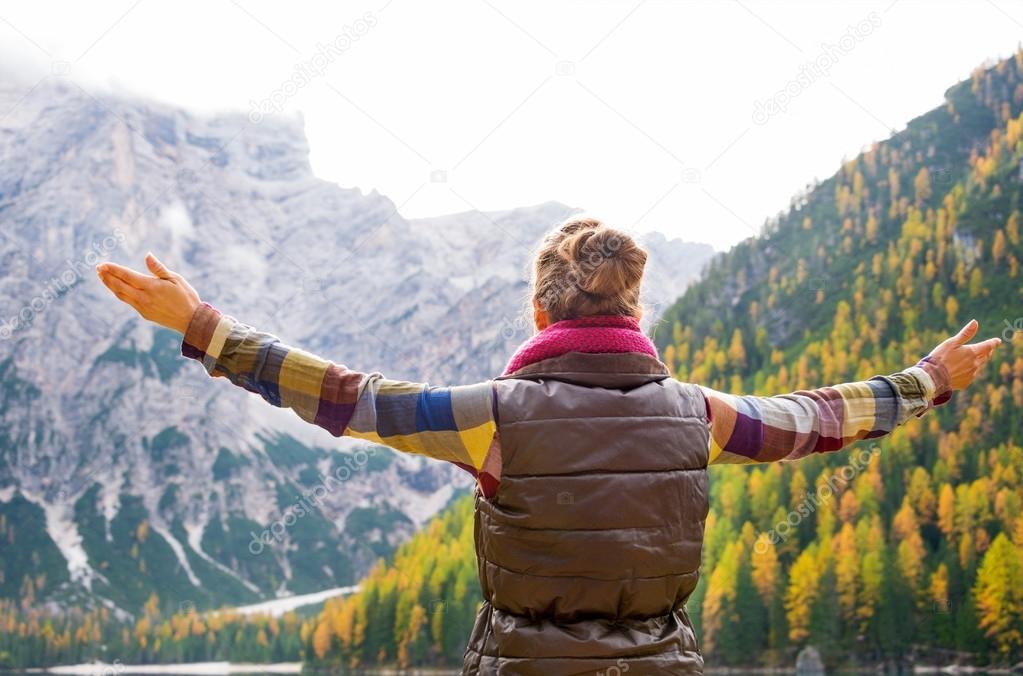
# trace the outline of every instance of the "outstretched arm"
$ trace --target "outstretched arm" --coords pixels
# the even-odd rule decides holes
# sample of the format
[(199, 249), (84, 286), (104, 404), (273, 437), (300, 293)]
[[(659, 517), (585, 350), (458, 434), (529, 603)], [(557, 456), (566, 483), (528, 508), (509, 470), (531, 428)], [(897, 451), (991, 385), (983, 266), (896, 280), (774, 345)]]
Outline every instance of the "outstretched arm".
[(959, 333), (943, 342), (913, 367), (887, 376), (875, 376), (868, 380), (768, 397), (730, 395), (703, 387), (711, 419), (710, 463), (737, 464), (799, 459), (813, 453), (834, 451), (859, 440), (883, 436), (907, 421), (949, 400), (953, 390), (967, 387), (990, 358), (1001, 339), (994, 338), (972, 345), (966, 345), (977, 333), (978, 323), (972, 320)]
[(123, 301), (131, 305), (145, 318), (183, 334), (182, 354), (201, 362), (210, 376), (223, 377), (278, 407), (290, 408), (304, 420), (326, 429), (335, 436), (344, 435), (377, 442), (393, 448), (455, 463), (479, 477), (482, 483), (496, 426), (492, 415), (493, 395), (490, 382), (464, 387), (432, 387), (427, 384), (390, 380), (377, 373), (361, 373), (283, 343), (271, 334), (260, 332), (200, 301), (198, 294), (185, 280), (149, 255), (145, 261), (153, 276), (145, 275), (115, 264), (105, 263), (96, 269), (102, 281)]

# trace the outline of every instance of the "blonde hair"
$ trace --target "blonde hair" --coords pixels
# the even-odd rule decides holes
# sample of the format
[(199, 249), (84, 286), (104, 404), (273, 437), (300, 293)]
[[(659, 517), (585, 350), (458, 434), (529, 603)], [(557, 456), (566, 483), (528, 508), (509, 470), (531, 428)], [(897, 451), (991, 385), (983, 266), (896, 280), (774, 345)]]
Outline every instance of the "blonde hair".
[(597, 219), (585, 217), (573, 217), (561, 223), (545, 237), (535, 259), (533, 274), (533, 298), (547, 314), (551, 322), (594, 315), (616, 315), (641, 316), (640, 290), (647, 254), (628, 234), (605, 225)]

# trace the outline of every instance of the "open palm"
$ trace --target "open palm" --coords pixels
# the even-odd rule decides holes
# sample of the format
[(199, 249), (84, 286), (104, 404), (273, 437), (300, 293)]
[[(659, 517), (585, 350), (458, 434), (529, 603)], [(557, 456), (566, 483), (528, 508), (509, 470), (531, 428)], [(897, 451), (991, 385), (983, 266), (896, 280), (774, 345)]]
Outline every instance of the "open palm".
[(978, 333), (979, 325), (976, 320), (971, 320), (955, 335), (942, 342), (928, 356), (945, 366), (949, 374), (952, 389), (963, 389), (970, 385), (990, 359), (995, 348), (1002, 342), (1000, 338), (991, 338), (975, 344), (966, 344)]
[(99, 278), (114, 294), (117, 298), (134, 308), (143, 318), (184, 334), (195, 310), (201, 303), (198, 293), (182, 276), (171, 271), (150, 253), (144, 259), (151, 274), (144, 274), (114, 263), (103, 263), (95, 267)]

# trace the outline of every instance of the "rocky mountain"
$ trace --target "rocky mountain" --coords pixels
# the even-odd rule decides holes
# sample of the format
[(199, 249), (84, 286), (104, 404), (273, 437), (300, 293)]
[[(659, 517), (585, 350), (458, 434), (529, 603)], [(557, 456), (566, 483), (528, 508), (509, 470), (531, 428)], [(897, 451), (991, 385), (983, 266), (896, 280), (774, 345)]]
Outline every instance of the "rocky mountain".
[[(269, 118), (255, 124), (239, 113), (202, 118), (172, 107), (124, 97), (91, 95), (69, 81), (54, 78), (33, 88), (7, 76), (0, 85), (0, 194), (0, 565), (0, 596), (35, 603), (105, 605), (132, 613), (155, 591), (163, 604), (203, 607), (256, 600), (350, 584), (472, 483), (457, 469), (334, 437), (222, 381), (209, 381), (199, 366), (179, 357), (179, 335), (149, 325), (109, 297), (91, 270), (102, 259), (138, 266), (149, 249), (188, 277), (206, 300), (243, 321), (355, 369), (382, 371), (392, 377), (456, 384), (492, 377), (530, 330), (524, 316), (530, 251), (544, 230), (575, 210), (556, 202), (492, 213), (471, 212), (426, 219), (406, 219), (386, 195), (333, 185), (312, 175), (301, 120)], [(709, 247), (649, 236), (651, 318), (680, 294), (714, 252)]]

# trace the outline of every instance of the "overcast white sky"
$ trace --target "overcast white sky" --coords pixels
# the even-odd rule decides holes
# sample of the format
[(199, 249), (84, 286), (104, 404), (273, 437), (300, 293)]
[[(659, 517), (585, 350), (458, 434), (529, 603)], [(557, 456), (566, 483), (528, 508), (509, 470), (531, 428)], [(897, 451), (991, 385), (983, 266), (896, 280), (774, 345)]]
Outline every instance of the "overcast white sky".
[[(308, 2), (221, 0), (0, 1), (0, 57), (20, 68), (62, 72), (87, 88), (114, 88), (201, 111), (250, 110), (276, 92), (285, 94), (271, 114), (304, 114), (316, 174), (347, 187), (375, 188), (398, 203), (404, 216), (509, 208), (554, 199), (586, 209), (612, 223), (710, 243), (721, 250), (750, 235), (811, 179), (831, 175), (842, 160), (941, 102), (943, 91), (985, 60), (1012, 54), (1023, 34), (1023, 3), (1008, 0), (840, 2), (570, 0), (395, 0)], [(768, 109), (766, 103), (788, 88), (786, 110)], [(298, 68), (305, 73), (303, 86), (283, 91)]]

